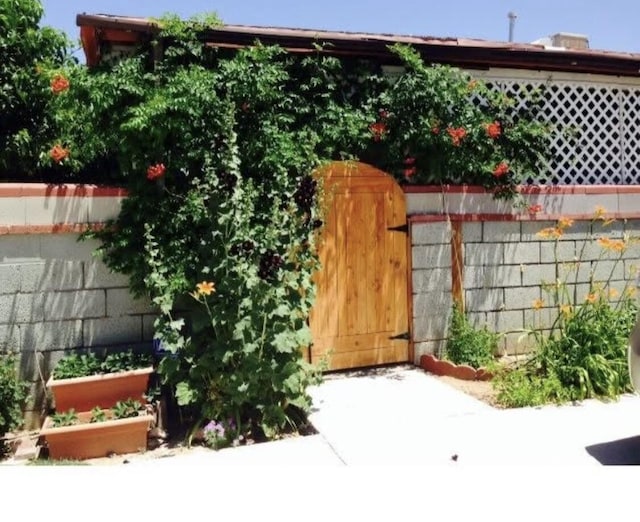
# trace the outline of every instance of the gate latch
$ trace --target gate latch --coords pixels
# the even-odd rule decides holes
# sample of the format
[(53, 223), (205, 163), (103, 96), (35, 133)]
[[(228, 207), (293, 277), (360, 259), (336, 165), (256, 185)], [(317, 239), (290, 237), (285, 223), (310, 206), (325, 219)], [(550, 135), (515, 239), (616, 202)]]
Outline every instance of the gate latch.
[(394, 336), (389, 337), (390, 340), (410, 340), (410, 336), (408, 331)]

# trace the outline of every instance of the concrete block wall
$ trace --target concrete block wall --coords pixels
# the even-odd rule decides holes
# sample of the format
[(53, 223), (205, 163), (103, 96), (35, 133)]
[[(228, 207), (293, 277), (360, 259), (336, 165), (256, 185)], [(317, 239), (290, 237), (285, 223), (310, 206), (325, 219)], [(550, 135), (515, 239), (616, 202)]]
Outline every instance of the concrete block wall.
[[(510, 354), (530, 351), (530, 344), (522, 335), (524, 330), (534, 328), (549, 329), (558, 314), (554, 304), (552, 285), (558, 279), (565, 284), (573, 302), (582, 302), (590, 292), (590, 282), (604, 286), (609, 281), (606, 291), (612, 290), (615, 298), (634, 285), (635, 273), (640, 261), (640, 250), (637, 244), (631, 244), (617, 263), (616, 254), (605, 250), (596, 242), (599, 237), (619, 238), (626, 234), (637, 236), (638, 219), (612, 223), (604, 228), (601, 221), (583, 221), (574, 223), (557, 242), (536, 235), (541, 229), (554, 226), (557, 221), (542, 221), (476, 222), (463, 224), (465, 305), (468, 316), (476, 326), (485, 326), (505, 334), (501, 349)], [(543, 308), (536, 310), (533, 306), (535, 300), (542, 300)]]
[[(555, 226), (556, 220), (506, 221), (466, 221), (462, 223), (463, 268), (461, 281), (466, 313), (472, 324), (503, 334), (499, 346), (501, 353), (515, 354), (530, 352), (533, 339), (523, 335), (529, 328), (548, 330), (557, 316), (550, 285), (560, 278), (575, 303), (584, 301), (593, 284), (603, 286), (609, 281), (604, 291), (616, 297), (634, 291), (636, 274), (640, 265), (640, 244), (631, 241), (621, 260), (616, 261), (617, 254), (603, 249), (597, 241), (601, 237), (618, 238), (640, 238), (640, 218), (615, 221), (604, 226), (602, 220), (575, 221), (557, 242), (536, 235), (541, 229)], [(415, 222), (412, 226), (412, 244), (413, 334), (415, 359), (426, 353), (438, 354), (445, 348), (452, 304), (451, 225), (449, 221)], [(542, 308), (534, 309), (535, 300), (542, 300)]]
[(110, 349), (134, 346), (150, 345), (153, 335), (154, 308), (147, 300), (134, 300), (128, 290), (128, 281), (126, 277), (111, 272), (100, 259), (92, 255), (99, 243), (95, 241), (78, 242), (78, 234), (0, 234), (0, 350), (18, 352), (22, 376), (32, 383), (31, 398), (27, 407), (27, 419), (35, 424), (46, 401), (44, 384), (53, 367), (66, 351), (91, 348)]
[(412, 333), (414, 344), (415, 361), (418, 362), (421, 355), (429, 353), (438, 355), (444, 349), (452, 306), (452, 291), (451, 223), (444, 221), (413, 224), (411, 228), (412, 276), (412, 294), (413, 302)]

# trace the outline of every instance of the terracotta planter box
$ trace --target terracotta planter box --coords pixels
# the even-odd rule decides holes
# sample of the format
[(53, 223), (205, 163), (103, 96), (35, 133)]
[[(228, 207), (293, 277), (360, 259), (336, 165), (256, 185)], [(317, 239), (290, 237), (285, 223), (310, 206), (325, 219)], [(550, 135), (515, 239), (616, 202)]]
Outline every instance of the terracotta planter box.
[(91, 412), (83, 412), (78, 414), (80, 424), (62, 427), (54, 427), (51, 417), (46, 418), (40, 434), (45, 439), (49, 452), (49, 459), (73, 459), (78, 460), (104, 457), (114, 454), (120, 454), (133, 453), (146, 450), (147, 446), (147, 434), (154, 419), (154, 415), (144, 415), (130, 418), (109, 420), (90, 424)]
[(130, 398), (142, 402), (146, 402), (143, 396), (147, 389), (150, 374), (154, 371), (152, 367), (110, 374), (102, 374), (83, 377), (64, 379), (54, 379), (52, 375), (47, 382), (47, 388), (51, 390), (54, 398), (56, 412), (63, 412), (73, 408), (78, 412), (91, 410), (95, 405), (105, 409), (113, 407), (118, 401), (125, 400)]

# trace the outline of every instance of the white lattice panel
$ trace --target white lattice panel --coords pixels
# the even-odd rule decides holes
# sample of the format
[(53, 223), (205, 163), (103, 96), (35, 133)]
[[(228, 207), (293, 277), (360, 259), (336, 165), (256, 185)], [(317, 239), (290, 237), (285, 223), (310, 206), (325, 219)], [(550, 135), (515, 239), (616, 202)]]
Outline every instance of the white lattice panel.
[(491, 73), (480, 74), (492, 89), (499, 90), (514, 99), (518, 107), (537, 99), (537, 117), (542, 121), (552, 124), (553, 131), (549, 146), (550, 159), (546, 170), (536, 182), (585, 185), (600, 184), (640, 184), (640, 109), (637, 104), (640, 99), (640, 83), (632, 78), (617, 82), (607, 81), (595, 81), (587, 75), (575, 75), (558, 79), (549, 74), (533, 73), (529, 76), (517, 70), (510, 79), (508, 71), (503, 71), (499, 77), (492, 77)]

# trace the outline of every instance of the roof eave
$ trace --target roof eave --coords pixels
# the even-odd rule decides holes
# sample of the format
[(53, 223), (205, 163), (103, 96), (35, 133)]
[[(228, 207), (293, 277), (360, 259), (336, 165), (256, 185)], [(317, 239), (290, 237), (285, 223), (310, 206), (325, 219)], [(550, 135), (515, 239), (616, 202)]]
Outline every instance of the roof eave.
[[(394, 43), (409, 43), (428, 61), (464, 67), (486, 69), (492, 67), (571, 72), (640, 77), (640, 57), (616, 53), (564, 50), (546, 50), (541, 46), (500, 42), (485, 42), (473, 44), (472, 40), (446, 39), (435, 39), (388, 35), (373, 35), (241, 26), (223, 26), (205, 31), (202, 38), (208, 45), (232, 48), (240, 48), (253, 45), (258, 40), (265, 45), (278, 45), (290, 51), (302, 53), (315, 51), (319, 41), (327, 44), (324, 52), (331, 55), (358, 57), (379, 60), (391, 64), (397, 62), (397, 58), (388, 48)], [(97, 43), (90, 48), (84, 45), (88, 65), (95, 64), (100, 60), (95, 54), (99, 48), (99, 41), (113, 41), (119, 33), (120, 43), (131, 43), (147, 40), (160, 29), (152, 20), (112, 16), (78, 14), (75, 22), (82, 28), (92, 27)], [(87, 34), (91, 32), (87, 29), (80, 30)]]

